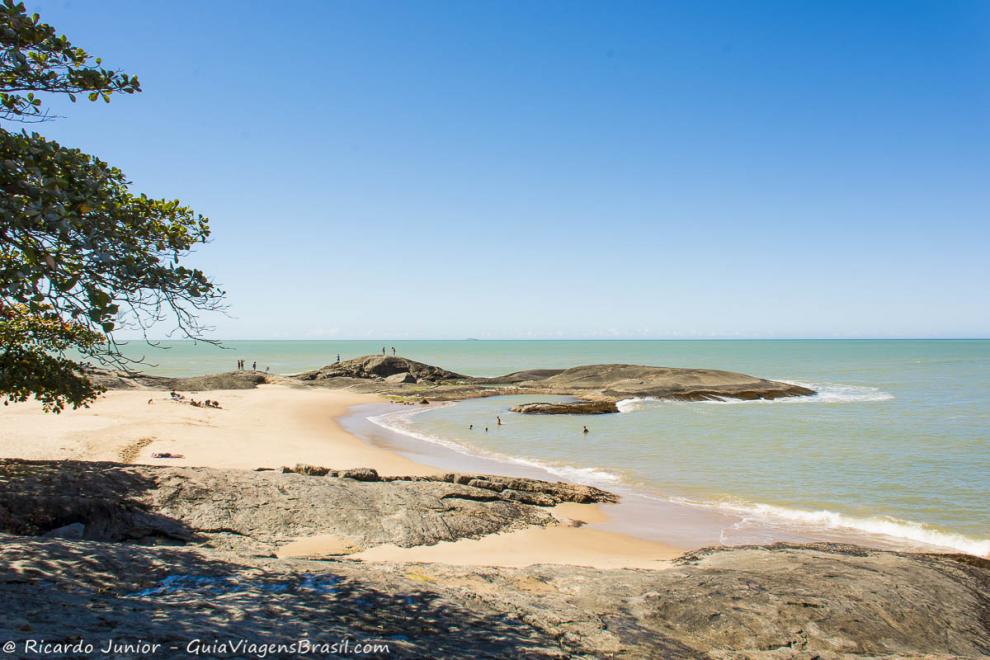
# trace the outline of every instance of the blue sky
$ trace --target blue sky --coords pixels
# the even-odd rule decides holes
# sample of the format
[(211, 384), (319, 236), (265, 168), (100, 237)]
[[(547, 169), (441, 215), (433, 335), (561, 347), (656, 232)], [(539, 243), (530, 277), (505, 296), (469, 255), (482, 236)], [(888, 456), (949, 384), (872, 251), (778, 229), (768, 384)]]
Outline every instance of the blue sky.
[(990, 336), (990, 2), (928, 2), (237, 2), (28, 0), (28, 7), (106, 63), (139, 75), (145, 93), (104, 104), (55, 105), (67, 118), (38, 128), (53, 139), (94, 152), (126, 171), (138, 192), (183, 200), (211, 218), (215, 239), (194, 258), (228, 290), (232, 317), (213, 319), (219, 338), (889, 337)]

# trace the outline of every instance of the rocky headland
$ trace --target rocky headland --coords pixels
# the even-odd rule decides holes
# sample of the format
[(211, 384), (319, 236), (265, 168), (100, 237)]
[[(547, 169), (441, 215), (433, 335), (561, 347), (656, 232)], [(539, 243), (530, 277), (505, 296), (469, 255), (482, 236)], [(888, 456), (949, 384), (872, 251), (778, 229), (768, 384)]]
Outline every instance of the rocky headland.
[[(336, 640), (342, 637), (388, 642), (391, 656), (554, 657), (712, 657), (979, 656), (990, 653), (990, 562), (969, 556), (900, 553), (829, 544), (712, 548), (689, 553), (657, 570), (602, 570), (569, 566), (533, 566), (522, 569), (399, 563), (367, 564), (340, 556), (315, 559), (278, 558), (277, 548), (294, 537), (312, 534), (340, 535), (356, 548), (382, 543), (426, 544), (529, 526), (560, 525), (546, 507), (561, 501), (604, 501), (613, 497), (597, 489), (479, 475), (379, 479), (373, 470), (344, 471), (308, 466), (262, 472), (57, 461), (4, 460), (0, 464), (0, 631), (7, 640), (147, 639), (183, 645), (193, 638), (295, 639)], [(546, 497), (527, 501), (501, 495), (508, 491)]]
[(266, 382), (305, 386), (347, 388), (386, 395), (402, 402), (447, 401), (487, 396), (538, 394), (574, 396), (583, 402), (531, 405), (517, 412), (544, 414), (596, 414), (619, 411), (614, 404), (621, 399), (644, 398), (689, 401), (736, 399), (750, 400), (808, 396), (816, 393), (809, 388), (728, 371), (613, 364), (580, 366), (567, 369), (528, 370), (489, 378), (471, 377), (402, 357), (372, 355), (325, 366), (319, 369), (289, 376), (278, 376), (249, 371), (243, 371), (189, 378), (169, 378), (130, 375), (119, 372), (94, 371), (91, 378), (112, 389), (133, 388), (169, 389), (188, 391), (249, 388)]

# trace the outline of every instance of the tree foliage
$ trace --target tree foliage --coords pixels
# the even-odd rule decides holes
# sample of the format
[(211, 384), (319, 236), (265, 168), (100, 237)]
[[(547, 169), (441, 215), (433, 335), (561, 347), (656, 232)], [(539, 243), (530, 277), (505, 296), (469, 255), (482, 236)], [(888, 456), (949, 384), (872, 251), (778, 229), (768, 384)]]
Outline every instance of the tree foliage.
[[(144, 331), (157, 322), (169, 319), (184, 336), (201, 337), (203, 330), (196, 313), (220, 308), (223, 294), (202, 271), (181, 265), (193, 247), (209, 239), (208, 220), (176, 200), (155, 199), (131, 193), (122, 171), (78, 149), (66, 148), (35, 133), (0, 131), (0, 350), (0, 395), (9, 400), (24, 400), (32, 395), (57, 412), (67, 403), (75, 407), (90, 402), (98, 392), (80, 372), (80, 364), (66, 355), (68, 351), (120, 366), (126, 365), (112, 334), (123, 326)], [(90, 56), (10, 0), (3, 0), (0, 23), (0, 119), (17, 121), (49, 117), (34, 92), (76, 93), (86, 91), (90, 100), (109, 100), (112, 94), (140, 91), (136, 77), (90, 65)]]
[(74, 102), (77, 94), (85, 94), (90, 101), (101, 99), (108, 103), (112, 94), (121, 92), (130, 94), (141, 91), (137, 77), (103, 68), (100, 58), (93, 59), (86, 51), (71, 44), (65, 35), (58, 35), (52, 26), (42, 23), (38, 14), (28, 15), (23, 4), (7, 0), (3, 0), (0, 10), (0, 118), (26, 120), (46, 118), (41, 99), (35, 92), (64, 93)]

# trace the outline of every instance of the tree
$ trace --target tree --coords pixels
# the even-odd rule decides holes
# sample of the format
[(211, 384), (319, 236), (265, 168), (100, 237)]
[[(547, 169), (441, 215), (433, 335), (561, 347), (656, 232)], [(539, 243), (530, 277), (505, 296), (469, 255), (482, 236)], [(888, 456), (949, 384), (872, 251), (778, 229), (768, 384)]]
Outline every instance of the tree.
[[(210, 238), (208, 220), (176, 200), (153, 199), (131, 193), (124, 173), (96, 157), (25, 131), (12, 132), (0, 127), (0, 395), (6, 403), (36, 397), (51, 411), (87, 405), (101, 391), (82, 374), (82, 361), (92, 358), (104, 364), (128, 365), (112, 333), (124, 327), (146, 331), (152, 324), (169, 319), (185, 337), (201, 338), (205, 329), (198, 321), (198, 312), (221, 309), (224, 294), (202, 271), (181, 265), (194, 247)], [(34, 15), (28, 17), (23, 4), (2, 0), (0, 7), (0, 120), (10, 122), (43, 121), (51, 118), (38, 94), (58, 93), (108, 102), (113, 94), (140, 92), (137, 77), (107, 69)]]

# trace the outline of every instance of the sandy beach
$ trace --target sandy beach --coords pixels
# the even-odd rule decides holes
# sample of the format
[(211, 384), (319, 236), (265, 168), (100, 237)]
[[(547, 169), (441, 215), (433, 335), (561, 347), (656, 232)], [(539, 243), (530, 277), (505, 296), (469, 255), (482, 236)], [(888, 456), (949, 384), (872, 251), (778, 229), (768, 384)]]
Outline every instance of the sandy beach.
[[(343, 430), (336, 421), (354, 405), (385, 402), (379, 395), (334, 389), (265, 385), (253, 389), (181, 393), (186, 401), (173, 401), (168, 392), (153, 390), (116, 390), (108, 392), (89, 408), (66, 411), (59, 415), (46, 414), (34, 402), (0, 408), (0, 458), (105, 461), (155, 465), (192, 466), (249, 470), (306, 464), (344, 469), (370, 466), (383, 475), (429, 475), (441, 472), (383, 448), (372, 446)], [(534, 564), (567, 564), (607, 568), (663, 568), (683, 551), (668, 545), (594, 528), (607, 520), (607, 505), (565, 503), (553, 509), (560, 526), (538, 527), (408, 549), (384, 544), (353, 555), (357, 560), (395, 562), (420, 561), (461, 565), (526, 566)], [(279, 555), (317, 557), (341, 552), (336, 538), (298, 538)], [(188, 401), (218, 400), (222, 409), (194, 407)], [(161, 453), (182, 456), (178, 458), (154, 458)]]

